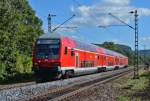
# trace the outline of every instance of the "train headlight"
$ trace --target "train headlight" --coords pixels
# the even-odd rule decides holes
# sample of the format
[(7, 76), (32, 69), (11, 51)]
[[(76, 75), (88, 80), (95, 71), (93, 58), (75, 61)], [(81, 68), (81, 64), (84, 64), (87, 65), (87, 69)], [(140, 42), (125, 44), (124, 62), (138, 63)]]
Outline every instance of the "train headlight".
[(37, 64), (35, 61), (34, 66), (38, 66), (38, 62)]

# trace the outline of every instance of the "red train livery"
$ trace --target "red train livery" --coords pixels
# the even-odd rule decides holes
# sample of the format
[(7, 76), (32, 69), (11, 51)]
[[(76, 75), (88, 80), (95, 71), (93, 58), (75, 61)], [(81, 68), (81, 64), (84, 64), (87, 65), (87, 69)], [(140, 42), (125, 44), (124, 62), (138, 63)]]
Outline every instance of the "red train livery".
[(88, 74), (91, 73), (117, 69), (125, 67), (127, 67), (128, 63), (128, 57), (125, 56), (119, 53), (106, 49), (90, 44), (87, 44), (83, 42), (78, 41), (68, 37), (59, 35), (60, 34), (45, 34), (40, 37), (37, 40), (34, 47), (33, 58), (33, 70), (37, 78), (42, 80), (47, 80), (51, 78), (58, 78), (65, 77), (65, 78), (76, 75)]

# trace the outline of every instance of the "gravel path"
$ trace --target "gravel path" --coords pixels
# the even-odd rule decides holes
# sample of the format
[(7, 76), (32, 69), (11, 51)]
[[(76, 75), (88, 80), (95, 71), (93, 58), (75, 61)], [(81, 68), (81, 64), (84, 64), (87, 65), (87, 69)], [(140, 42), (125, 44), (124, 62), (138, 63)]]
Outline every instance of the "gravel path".
[(8, 89), (18, 87), (25, 86), (29, 85), (36, 84), (35, 82), (26, 82), (22, 83), (18, 83), (14, 84), (0, 85), (0, 90)]

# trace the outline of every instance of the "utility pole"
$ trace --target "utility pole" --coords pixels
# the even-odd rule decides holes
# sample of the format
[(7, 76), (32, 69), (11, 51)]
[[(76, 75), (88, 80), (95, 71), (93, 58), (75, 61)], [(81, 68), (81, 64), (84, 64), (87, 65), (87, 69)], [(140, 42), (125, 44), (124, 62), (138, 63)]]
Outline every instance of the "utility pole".
[(134, 28), (135, 32), (135, 53), (134, 56), (135, 54), (134, 59), (134, 77), (132, 78), (137, 79), (139, 78), (139, 56), (138, 43), (138, 17), (137, 10), (134, 11), (129, 12), (133, 14), (134, 14), (134, 18), (135, 24)]
[[(144, 51), (143, 55), (144, 59), (144, 62), (146, 62), (146, 60), (145, 57), (146, 59), (145, 53)], [(146, 49), (146, 45), (143, 45), (144, 49), (145, 52)]]
[(48, 14), (48, 32), (51, 33), (55, 31), (59, 28), (64, 28), (71, 29), (76, 28), (78, 27), (70, 26), (65, 26), (67, 27), (63, 26), (61, 25), (63, 25), (69, 21), (74, 17), (75, 17), (75, 14), (74, 14), (69, 18), (59, 25), (53, 29), (52, 28), (52, 21), (51, 23), (52, 17), (55, 17), (57, 15)]
[(57, 15), (49, 14), (48, 15), (48, 32), (51, 33), (52, 31), (52, 21), (51, 21), (53, 16), (54, 17)]
[[(129, 27), (135, 31), (135, 44), (134, 57), (134, 77), (132, 78), (137, 79), (139, 78), (139, 56), (138, 43), (138, 17), (137, 10), (135, 10), (128, 13), (134, 14), (134, 20), (135, 24), (134, 27), (133, 27), (122, 20), (117, 17), (111, 13), (108, 14), (120, 22)], [(100, 25), (99, 27), (101, 27)]]
[[(73, 14), (72, 16), (59, 25), (52, 30), (50, 31), (53, 32), (57, 30), (57, 29), (61, 28), (62, 24), (63, 25), (69, 21), (77, 15)], [(68, 28), (77, 28), (75, 27), (65, 27)], [(63, 28), (65, 28), (64, 26)]]

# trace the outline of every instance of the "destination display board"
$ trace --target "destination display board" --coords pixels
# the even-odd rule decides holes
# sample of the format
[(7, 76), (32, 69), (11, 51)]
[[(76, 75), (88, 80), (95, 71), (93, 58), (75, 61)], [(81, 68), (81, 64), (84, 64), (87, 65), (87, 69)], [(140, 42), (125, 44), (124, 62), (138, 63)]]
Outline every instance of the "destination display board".
[(37, 44), (57, 44), (61, 41), (60, 40), (56, 39), (39, 39), (38, 41), (37, 39)]

